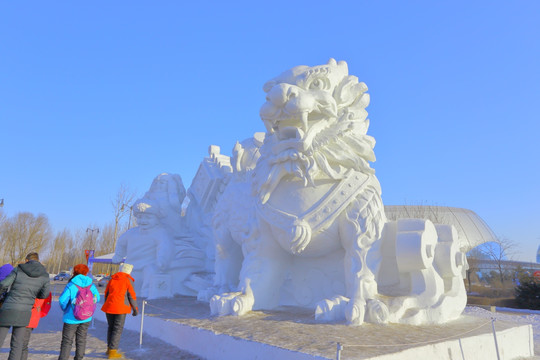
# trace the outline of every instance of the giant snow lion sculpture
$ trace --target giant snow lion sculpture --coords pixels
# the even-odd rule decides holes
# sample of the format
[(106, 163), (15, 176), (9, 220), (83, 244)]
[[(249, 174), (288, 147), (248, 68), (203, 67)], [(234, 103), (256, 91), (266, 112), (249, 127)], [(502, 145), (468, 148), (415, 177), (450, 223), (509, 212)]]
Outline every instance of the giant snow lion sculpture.
[[(266, 99), (259, 112), (267, 132), (248, 149), (238, 142), (234, 149), (233, 173), (217, 203), (213, 222), (216, 245), (215, 282), (208, 297), (213, 315), (242, 315), (252, 310), (276, 308), (281, 305), (311, 307), (319, 321), (345, 321), (353, 326), (366, 322), (419, 324), (440, 323), (457, 318), (465, 307), (466, 293), (462, 279), (467, 265), (461, 242), (453, 226), (435, 224), (425, 219), (403, 219), (392, 222), (387, 221), (381, 197), (381, 187), (370, 165), (375, 159), (374, 151), (375, 139), (367, 134), (369, 123), (366, 110), (370, 100), (366, 85), (348, 73), (347, 63), (330, 59), (327, 64), (313, 67), (296, 66), (264, 84)], [(248, 162), (242, 157), (249, 153)]]

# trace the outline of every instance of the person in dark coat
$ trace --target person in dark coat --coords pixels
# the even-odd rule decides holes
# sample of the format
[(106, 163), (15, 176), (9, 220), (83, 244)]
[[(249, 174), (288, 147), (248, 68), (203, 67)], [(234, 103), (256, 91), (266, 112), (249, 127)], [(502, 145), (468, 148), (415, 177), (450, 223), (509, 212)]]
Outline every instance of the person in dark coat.
[(26, 327), (30, 321), (33, 306), (36, 298), (43, 299), (47, 298), (50, 292), (50, 284), (49, 275), (44, 267), (39, 261), (39, 257), (37, 253), (33, 252), (26, 255), (26, 262), (17, 266), (4, 280), (0, 281), (0, 293), (10, 288), (6, 298), (0, 310), (0, 346), (2, 346), (11, 326), (12, 328), (12, 335), (8, 360), (16, 360), (20, 359), (27, 328)]

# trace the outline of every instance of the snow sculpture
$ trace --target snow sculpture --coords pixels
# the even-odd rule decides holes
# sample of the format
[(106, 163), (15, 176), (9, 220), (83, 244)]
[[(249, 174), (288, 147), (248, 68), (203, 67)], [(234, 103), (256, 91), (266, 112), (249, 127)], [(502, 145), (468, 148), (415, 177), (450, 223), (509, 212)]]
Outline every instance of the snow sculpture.
[[(211, 145), (208, 150), (209, 156), (203, 159), (188, 191), (185, 215), (186, 221), (190, 230), (195, 235), (199, 237), (199, 242), (206, 252), (206, 272), (211, 275), (214, 271), (215, 246), (213, 240), (212, 219), (217, 201), (224, 189), (229, 179), (228, 176), (232, 171), (232, 169), (229, 156), (221, 155), (219, 146)], [(201, 281), (200, 277), (197, 282)]]
[(215, 279), (216, 287), (199, 293), (199, 300), (208, 301), (210, 297), (216, 293), (228, 292), (235, 289), (242, 260), (242, 251), (236, 244), (246, 243), (257, 234), (258, 229), (253, 218), (253, 211), (255, 204), (255, 197), (251, 195), (250, 176), (260, 156), (259, 149), (264, 140), (264, 133), (256, 133), (252, 138), (236, 143), (233, 149), (232, 168), (232, 173), (226, 178), (225, 189), (220, 195), (214, 213), (212, 224), (215, 236), (219, 241), (216, 247), (215, 270)]
[(184, 224), (180, 216), (182, 203), (186, 193), (179, 175), (173, 175), (162, 173), (155, 178), (148, 192), (133, 204), (133, 214), (137, 221), (137, 226), (128, 230), (119, 237), (112, 262), (117, 263), (124, 260), (134, 265), (132, 275), (135, 280), (135, 289), (139, 296), (150, 298), (170, 297), (174, 294), (189, 295), (195, 295), (196, 291), (185, 284), (190, 275), (204, 269), (206, 254), (192, 235), (187, 230), (182, 228)]
[(466, 296), (461, 276), (466, 264), (455, 229), (445, 226), (436, 226), (425, 220), (404, 219), (387, 223), (382, 202), (380, 185), (369, 162), (375, 161), (374, 148), (375, 140), (367, 134), (369, 122), (365, 108), (370, 103), (366, 85), (348, 73), (347, 63), (331, 59), (326, 65), (294, 67), (263, 85), (268, 99), (259, 111), (267, 132), (235, 146), (232, 167), (227, 186), (217, 202), (213, 223), (216, 246), (214, 287), (199, 295), (203, 298), (216, 293), (210, 300), (211, 312), (218, 315), (242, 315), (253, 309), (272, 309), (279, 305), (293, 305), (314, 308), (317, 319), (324, 322), (345, 319), (350, 324), (397, 322), (414, 324), (443, 322), (458, 317), (465, 305)]
[(154, 179), (149, 189), (144, 196), (144, 199), (154, 200), (158, 205), (161, 213), (163, 216), (161, 223), (173, 234), (177, 235), (181, 234), (185, 226), (181, 213), (182, 203), (186, 195), (186, 192), (180, 175), (174, 174), (162, 173)]
[(377, 277), (378, 288), (379, 294), (385, 296), (389, 309), (389, 321), (418, 325), (428, 323), (441, 323), (457, 318), (462, 312), (466, 305), (467, 296), (463, 280), (467, 269), (466, 254), (461, 250), (464, 245), (458, 236), (457, 230), (453, 226), (440, 224), (434, 225), (431, 221), (423, 219), (401, 219), (386, 224), (381, 241), (381, 262)]

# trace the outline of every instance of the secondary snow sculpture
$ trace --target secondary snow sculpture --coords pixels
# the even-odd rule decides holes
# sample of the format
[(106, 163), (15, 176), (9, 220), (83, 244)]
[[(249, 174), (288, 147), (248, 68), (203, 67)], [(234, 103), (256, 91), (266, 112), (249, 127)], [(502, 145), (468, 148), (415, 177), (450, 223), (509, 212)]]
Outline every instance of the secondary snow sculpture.
[(181, 215), (182, 203), (186, 195), (186, 191), (181, 178), (180, 175), (174, 174), (162, 173), (154, 179), (149, 189), (144, 196), (144, 199), (152, 200), (156, 202), (163, 217), (161, 220), (162, 223), (170, 233), (177, 235), (181, 234), (185, 226), (183, 219)]
[(153, 298), (170, 297), (174, 294), (189, 295), (195, 295), (197, 292), (184, 284), (190, 275), (204, 269), (206, 254), (198, 245), (198, 241), (189, 232), (182, 228), (181, 205), (186, 194), (180, 175), (172, 175), (164, 173), (157, 176), (154, 180), (148, 192), (133, 204), (133, 213), (137, 221), (137, 226), (128, 230), (119, 237), (112, 262), (117, 263), (124, 260), (134, 265), (132, 275), (135, 280), (135, 291), (142, 297)]
[[(211, 144), (208, 151), (209, 156), (203, 159), (188, 191), (187, 200), (187, 204), (184, 217), (191, 232), (199, 238), (199, 245), (206, 250), (206, 267), (207, 273), (211, 276), (214, 271), (215, 245), (213, 239), (212, 219), (214, 212), (217, 198), (219, 198), (229, 180), (228, 176), (232, 171), (232, 169), (229, 156), (220, 154), (220, 147)], [(199, 278), (197, 282), (201, 282)]]
[(369, 162), (375, 161), (374, 148), (375, 140), (367, 134), (369, 122), (365, 108), (370, 103), (366, 85), (348, 73), (347, 63), (331, 59), (328, 64), (314, 67), (297, 66), (263, 85), (268, 99), (259, 111), (267, 132), (235, 146), (232, 167), (227, 186), (216, 204), (213, 224), (216, 244), (215, 287), (201, 294), (203, 299), (211, 291), (217, 294), (210, 299), (211, 313), (241, 315), (253, 309), (272, 309), (279, 305), (294, 305), (314, 308), (318, 319), (328, 321), (345, 318), (349, 324), (396, 322), (416, 324), (442, 322), (458, 317), (465, 305), (466, 295), (461, 277), (465, 261), (455, 230), (446, 226), (435, 227), (430, 221), (413, 219), (387, 223), (382, 202), (380, 185)]

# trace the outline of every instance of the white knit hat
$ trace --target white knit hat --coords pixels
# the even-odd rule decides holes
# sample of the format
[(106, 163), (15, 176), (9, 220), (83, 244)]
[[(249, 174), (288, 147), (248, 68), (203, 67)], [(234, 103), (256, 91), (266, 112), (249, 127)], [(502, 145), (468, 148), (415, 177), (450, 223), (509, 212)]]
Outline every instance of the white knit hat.
[(119, 272), (121, 272), (129, 274), (132, 272), (133, 266), (132, 264), (124, 263), (122, 263), (119, 268)]

